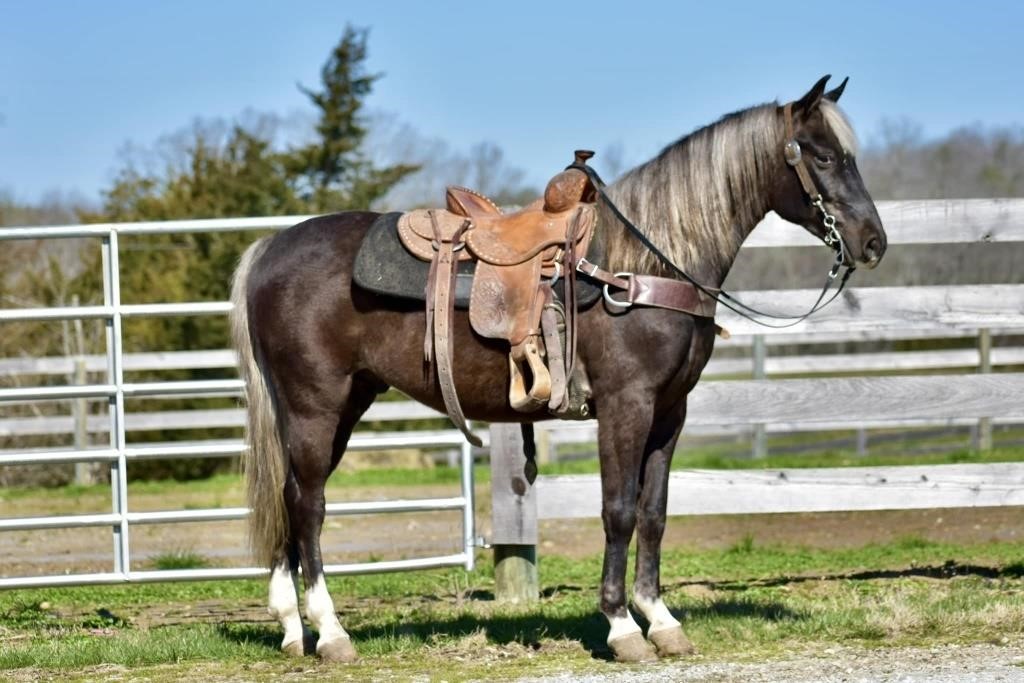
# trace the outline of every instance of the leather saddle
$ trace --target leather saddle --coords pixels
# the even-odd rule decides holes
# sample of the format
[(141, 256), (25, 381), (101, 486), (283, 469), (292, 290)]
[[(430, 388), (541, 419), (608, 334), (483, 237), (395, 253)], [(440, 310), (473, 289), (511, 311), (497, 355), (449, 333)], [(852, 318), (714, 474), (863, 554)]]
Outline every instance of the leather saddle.
[[(450, 332), (456, 277), (461, 263), (476, 262), (469, 303), (469, 316), (472, 329), (482, 336), (509, 342), (510, 405), (518, 411), (533, 412), (546, 405), (555, 415), (566, 410), (570, 401), (567, 376), (571, 378), (575, 353), (575, 263), (588, 249), (596, 221), (595, 190), (585, 172), (572, 167), (550, 179), (543, 196), (515, 213), (504, 214), (495, 203), (483, 195), (467, 188), (448, 187), (445, 209), (418, 209), (401, 215), (397, 223), (399, 237), (405, 249), (430, 265), (426, 292), (427, 326), (424, 344), (425, 359), (435, 363), (448, 414), (473, 443), (476, 439), (466, 426), (452, 379), (453, 351)], [(556, 300), (551, 284), (563, 279), (564, 302)], [(593, 153), (578, 150), (575, 165), (583, 165)]]

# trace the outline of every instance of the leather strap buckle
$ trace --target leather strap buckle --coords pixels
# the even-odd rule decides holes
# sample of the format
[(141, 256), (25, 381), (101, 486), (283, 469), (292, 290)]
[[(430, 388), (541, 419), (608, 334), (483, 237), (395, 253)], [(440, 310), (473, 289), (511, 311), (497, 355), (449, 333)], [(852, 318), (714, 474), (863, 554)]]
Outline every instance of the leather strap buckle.
[[(627, 309), (633, 306), (633, 302), (628, 300), (624, 301), (617, 300), (612, 297), (609, 289), (610, 285), (606, 283), (603, 287), (603, 296), (607, 304), (620, 309)], [(616, 278), (627, 278), (632, 283), (633, 272), (618, 272), (614, 274)]]

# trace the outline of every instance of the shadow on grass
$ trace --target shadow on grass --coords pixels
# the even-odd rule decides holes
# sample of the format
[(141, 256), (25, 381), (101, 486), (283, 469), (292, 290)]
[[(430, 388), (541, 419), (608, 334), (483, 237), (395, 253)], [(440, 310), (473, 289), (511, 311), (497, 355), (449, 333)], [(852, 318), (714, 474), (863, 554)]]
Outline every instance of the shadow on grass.
[(231, 623), (222, 623), (217, 626), (217, 634), (226, 640), (239, 645), (250, 645), (269, 648), (276, 651), (280, 649), (282, 634), (277, 626)]
[[(545, 614), (540, 608), (533, 611), (514, 614), (480, 615), (466, 614), (429, 621), (418, 618), (402, 624), (401, 633), (427, 645), (437, 636), (456, 639), (484, 632), (488, 642), (497, 645), (517, 644), (527, 649), (540, 650), (542, 639), (562, 639), (579, 642), (596, 659), (611, 659), (612, 655), (605, 642), (608, 628), (606, 620), (596, 612), (587, 615), (554, 617)], [(394, 634), (394, 625), (381, 626), (373, 625), (349, 630), (357, 646), (360, 641), (385, 639)]]
[[(597, 610), (585, 615), (551, 616), (542, 604), (533, 610), (509, 614), (476, 615), (469, 613), (432, 620), (422, 616), (412, 617), (399, 627), (402, 635), (426, 645), (438, 636), (455, 639), (485, 632), (488, 642), (498, 645), (517, 644), (528, 649), (539, 650), (543, 639), (577, 641), (595, 659), (609, 660), (614, 656), (607, 646), (608, 622)], [(772, 622), (805, 619), (806, 615), (775, 602), (758, 602), (730, 599), (722, 599), (675, 612), (685, 622), (687, 618), (759, 619)], [(360, 642), (392, 639), (395, 634), (395, 624), (350, 627), (349, 632), (358, 649)], [(225, 632), (225, 637), (238, 639), (239, 635), (274, 649), (278, 647), (280, 637), (276, 629), (253, 627), (247, 631)], [(640, 619), (642, 627), (648, 625)], [(307, 653), (312, 650), (307, 643)]]
[(742, 591), (754, 587), (775, 587), (814, 581), (833, 581), (893, 579), (912, 578), (949, 579), (957, 577), (974, 576), (988, 579), (1011, 578), (1024, 578), (1024, 561), (1000, 567), (958, 563), (952, 559), (940, 565), (928, 565), (904, 568), (879, 570), (867, 570), (847, 573), (796, 575), (782, 576), (764, 579), (713, 581), (683, 581), (667, 584), (664, 588), (677, 588), (695, 585), (702, 585), (716, 590), (731, 591)]
[[(717, 599), (709, 602), (696, 605), (683, 610), (672, 610), (678, 619), (683, 612), (686, 618), (693, 619), (727, 618), (746, 619), (752, 618), (768, 622), (795, 621), (806, 619), (808, 615), (802, 611), (794, 610), (780, 603), (771, 601), (767, 602), (738, 599)], [(679, 619), (685, 623), (685, 619)]]
[[(469, 615), (426, 621), (421, 617), (414, 618), (399, 627), (401, 635), (426, 645), (438, 636), (457, 639), (485, 631), (489, 642), (500, 645), (516, 643), (531, 649), (539, 649), (542, 638), (559, 638), (579, 641), (595, 658), (610, 659), (611, 654), (604, 641), (607, 635), (607, 621), (598, 614), (576, 617), (552, 618), (538, 613), (504, 616), (479, 616)], [(239, 645), (253, 645), (276, 651), (280, 650), (281, 636), (280, 628), (273, 626), (222, 624), (217, 629), (220, 637)], [(395, 624), (348, 628), (356, 647), (370, 640), (389, 640), (395, 636)], [(305, 654), (315, 653), (315, 633), (305, 643)]]

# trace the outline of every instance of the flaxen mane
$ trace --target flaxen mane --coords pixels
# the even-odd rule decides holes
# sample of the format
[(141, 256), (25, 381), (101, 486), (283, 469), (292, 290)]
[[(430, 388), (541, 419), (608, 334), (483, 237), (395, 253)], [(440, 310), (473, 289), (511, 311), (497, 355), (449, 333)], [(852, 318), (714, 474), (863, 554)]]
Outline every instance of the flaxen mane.
[[(767, 185), (769, 174), (782, 153), (784, 132), (778, 114), (778, 103), (770, 103), (727, 115), (717, 122), (693, 132), (664, 149), (657, 157), (627, 173), (607, 189), (614, 202), (674, 263), (698, 278), (725, 274), (747, 233), (768, 211)], [(637, 240), (630, 238), (607, 209), (601, 217), (610, 268), (619, 271), (667, 275), (664, 265)], [(855, 153), (856, 141), (848, 120), (833, 103), (825, 100), (820, 105), (826, 122), (845, 151)]]

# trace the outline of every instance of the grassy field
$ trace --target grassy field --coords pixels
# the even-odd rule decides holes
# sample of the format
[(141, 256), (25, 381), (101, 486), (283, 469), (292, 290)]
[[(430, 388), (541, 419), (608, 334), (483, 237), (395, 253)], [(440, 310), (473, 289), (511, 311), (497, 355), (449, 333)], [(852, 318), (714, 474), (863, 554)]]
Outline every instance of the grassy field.
[[(313, 658), (287, 660), (277, 651), (280, 630), (265, 613), (265, 585), (261, 580), (0, 591), (0, 680), (139, 678), (160, 681), (205, 678), (211, 681), (318, 677), (339, 680), (493, 680), (560, 672), (608, 671), (605, 622), (596, 609), (601, 556), (560, 556), (557, 545), (540, 553), (542, 600), (533, 607), (512, 608), (494, 603), (491, 558), (481, 553), (478, 572), (453, 570), (330, 579), (329, 583), (344, 625), (354, 637), (362, 658), (356, 665), (338, 668), (323, 667)], [(1010, 542), (944, 543), (910, 535), (885, 544), (828, 549), (766, 544), (748, 535), (727, 548), (675, 547), (664, 551), (662, 575), (667, 603), (683, 620), (703, 662), (758, 661), (838, 647), (883, 648), (981, 643), (1024, 645), (1024, 545)], [(879, 453), (865, 457), (842, 451), (800, 455), (780, 455), (754, 462), (729, 457), (711, 447), (680, 455), (674, 464), (677, 469), (755, 467), (774, 468), (1015, 461), (1024, 459), (1024, 448), (1003, 448), (984, 455), (968, 451), (908, 456)], [(236, 474), (192, 482), (131, 482), (132, 505), (193, 508), (242, 505), (242, 482)], [(457, 485), (458, 469), (442, 467), (424, 470), (388, 469), (341, 471), (330, 479), (329, 499), (373, 498), (379, 493)], [(0, 493), (0, 501), (14, 516), (58, 511), (69, 514), (110, 507), (108, 485), (51, 489), (9, 489)], [(170, 549), (153, 564), (163, 568), (200, 566), (209, 560), (187, 548)], [(556, 463), (542, 467), (544, 474), (597, 472), (597, 462), (592, 459)], [(489, 481), (487, 467), (476, 471), (478, 484)], [(486, 485), (479, 503), (486, 508)]]
[[(433, 680), (498, 679), (555, 672), (607, 670), (606, 624), (595, 608), (601, 557), (573, 560), (546, 554), (540, 564), (543, 598), (535, 607), (511, 608), (495, 604), (489, 558), (481, 557), (481, 569), (473, 573), (454, 570), (330, 579), (329, 583), (342, 619), (357, 643), (362, 659), (355, 665), (331, 669), (310, 658), (288, 661), (277, 652), (279, 629), (263, 612), (265, 587), (262, 581), (215, 582), (0, 591), (0, 677), (28, 680), (52, 676), (88, 679), (126, 673), (163, 682), (187, 677), (265, 679), (302, 671), (344, 680), (424, 677)], [(954, 547), (909, 537), (895, 543), (829, 551), (792, 547), (762, 547), (750, 536), (728, 549), (713, 551), (669, 550), (663, 559), (666, 601), (682, 618), (704, 661), (770, 658), (839, 645), (873, 648), (973, 643), (1019, 643), (1024, 635), (1024, 547), (1003, 542)]]

